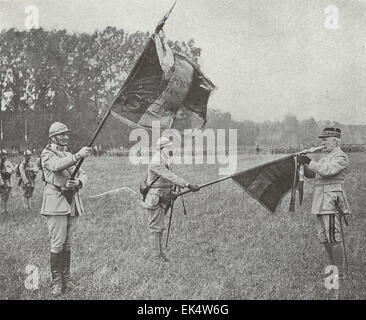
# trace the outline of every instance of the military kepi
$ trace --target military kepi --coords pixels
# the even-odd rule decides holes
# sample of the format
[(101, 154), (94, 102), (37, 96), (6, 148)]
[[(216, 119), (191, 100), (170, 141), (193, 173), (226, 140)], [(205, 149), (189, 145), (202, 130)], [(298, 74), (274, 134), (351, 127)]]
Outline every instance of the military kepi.
[(328, 128), (324, 128), (322, 134), (318, 137), (321, 138), (333, 137), (340, 138), (341, 136), (341, 129), (332, 127), (326, 127)]

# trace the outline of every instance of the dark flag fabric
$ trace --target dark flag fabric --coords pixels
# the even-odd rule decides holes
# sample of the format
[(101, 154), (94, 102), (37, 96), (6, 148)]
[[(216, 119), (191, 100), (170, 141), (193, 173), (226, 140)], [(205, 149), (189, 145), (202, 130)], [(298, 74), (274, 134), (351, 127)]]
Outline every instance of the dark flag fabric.
[(265, 208), (274, 213), (278, 205), (282, 199), (297, 183), (298, 176), (295, 169), (296, 164), (293, 156), (288, 156), (264, 164), (253, 168), (236, 173), (231, 176), (233, 180), (251, 196), (262, 204)]
[(184, 56), (172, 52), (165, 38), (163, 30), (152, 36), (113, 103), (111, 107), (111, 114), (123, 122), (145, 128), (152, 128), (152, 121), (159, 121), (160, 129), (173, 128), (180, 130), (187, 128), (198, 128), (203, 126), (206, 121), (208, 100), (211, 93), (215, 88), (214, 84), (200, 71), (199, 67)]

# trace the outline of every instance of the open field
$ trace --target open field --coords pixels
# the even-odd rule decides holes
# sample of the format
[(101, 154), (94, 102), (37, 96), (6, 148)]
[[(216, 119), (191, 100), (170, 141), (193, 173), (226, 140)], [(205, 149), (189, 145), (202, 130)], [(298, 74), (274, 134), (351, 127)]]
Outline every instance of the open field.
[[(317, 240), (313, 217), (309, 215), (311, 203), (312, 182), (307, 179), (302, 209), (298, 207), (295, 213), (288, 213), (289, 196), (286, 197), (275, 215), (269, 213), (231, 181), (226, 181), (185, 197), (187, 216), (183, 215), (181, 200), (176, 202), (168, 251), (168, 255), (172, 258), (169, 264), (155, 264), (149, 260), (146, 221), (139, 205), (139, 195), (127, 191), (108, 195), (93, 200), (86, 197), (126, 185), (137, 191), (138, 183), (144, 176), (146, 167), (129, 165), (128, 158), (87, 158), (84, 167), (89, 176), (88, 184), (83, 192), (87, 214), (81, 218), (73, 252), (72, 271), (75, 278), (84, 288), (62, 296), (63, 299), (328, 299), (323, 280), (326, 263), (325, 254)], [(0, 299), (50, 299), (48, 254), (49, 246), (45, 221), (39, 213), (41, 202), (42, 184), (38, 177), (37, 187), (34, 198), (34, 210), (30, 214), (21, 208), (20, 191), (14, 178), (11, 202), (12, 216), (0, 216)], [(347, 174), (346, 187), (353, 214), (349, 219), (350, 225), (346, 230), (346, 243), (350, 271), (343, 299), (366, 299), (366, 239), (365, 184), (365, 154), (350, 154), (351, 167)], [(176, 165), (173, 171), (198, 184), (217, 178), (217, 167), (213, 165)], [(40, 288), (34, 292), (24, 288), (25, 269), (28, 264), (38, 266), (40, 271)], [(275, 155), (241, 155), (238, 160), (238, 171), (274, 159)]]

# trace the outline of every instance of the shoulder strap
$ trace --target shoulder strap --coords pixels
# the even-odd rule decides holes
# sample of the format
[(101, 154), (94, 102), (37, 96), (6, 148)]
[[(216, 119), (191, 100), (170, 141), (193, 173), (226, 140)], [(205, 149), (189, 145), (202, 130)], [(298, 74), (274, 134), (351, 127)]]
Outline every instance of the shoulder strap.
[(150, 189), (150, 187), (161, 177), (157, 175), (153, 180), (148, 186), (148, 189)]

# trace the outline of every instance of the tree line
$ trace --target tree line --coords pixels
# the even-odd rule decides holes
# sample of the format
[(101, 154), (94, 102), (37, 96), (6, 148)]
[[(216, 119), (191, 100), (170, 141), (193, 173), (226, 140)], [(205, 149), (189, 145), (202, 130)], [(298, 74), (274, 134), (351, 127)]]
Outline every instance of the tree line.
[[(46, 144), (49, 125), (55, 121), (65, 122), (72, 129), (71, 148), (86, 144), (104, 113), (126, 78), (151, 35), (147, 32), (139, 32), (130, 33), (108, 26), (106, 29), (89, 34), (85, 33), (70, 33), (65, 30), (46, 31), (42, 29), (34, 29), (30, 31), (19, 31), (14, 29), (4, 30), (0, 33), (0, 92), (1, 110), (0, 114), (2, 130), (1, 143), (3, 147), (23, 149), (27, 147), (41, 148)], [(238, 146), (263, 145), (292, 145), (313, 143), (324, 125), (336, 125), (342, 128), (345, 143), (365, 143), (366, 126), (354, 126), (328, 122), (318, 122), (313, 118), (298, 120), (295, 115), (287, 114), (282, 121), (266, 121), (261, 123), (233, 120), (229, 113), (209, 108), (207, 128), (225, 128), (238, 129)], [(130, 146), (129, 134), (132, 129), (111, 117), (95, 143), (107, 147)], [(191, 38), (188, 42), (168, 41), (174, 51), (186, 55), (197, 64), (202, 50), (195, 46), (195, 41)]]
[[(82, 33), (69, 33), (65, 30), (46, 31), (42, 29), (34, 29), (30, 31), (4, 30), (0, 33), (0, 90), (2, 135), (2, 145), (7, 147), (18, 146), (25, 147), (29, 145), (35, 147), (44, 146), (49, 126), (53, 121), (60, 121), (68, 124), (72, 130), (72, 145), (77, 146), (87, 143), (98, 122), (119, 90), (151, 35), (147, 32), (128, 33), (121, 29), (107, 27), (107, 29), (90, 34)], [(106, 127), (99, 136), (97, 143), (105, 145), (127, 145), (130, 128), (113, 119), (108, 121)], [(201, 50), (195, 46), (194, 39), (184, 42), (168, 41), (174, 51), (185, 55), (197, 63)]]

